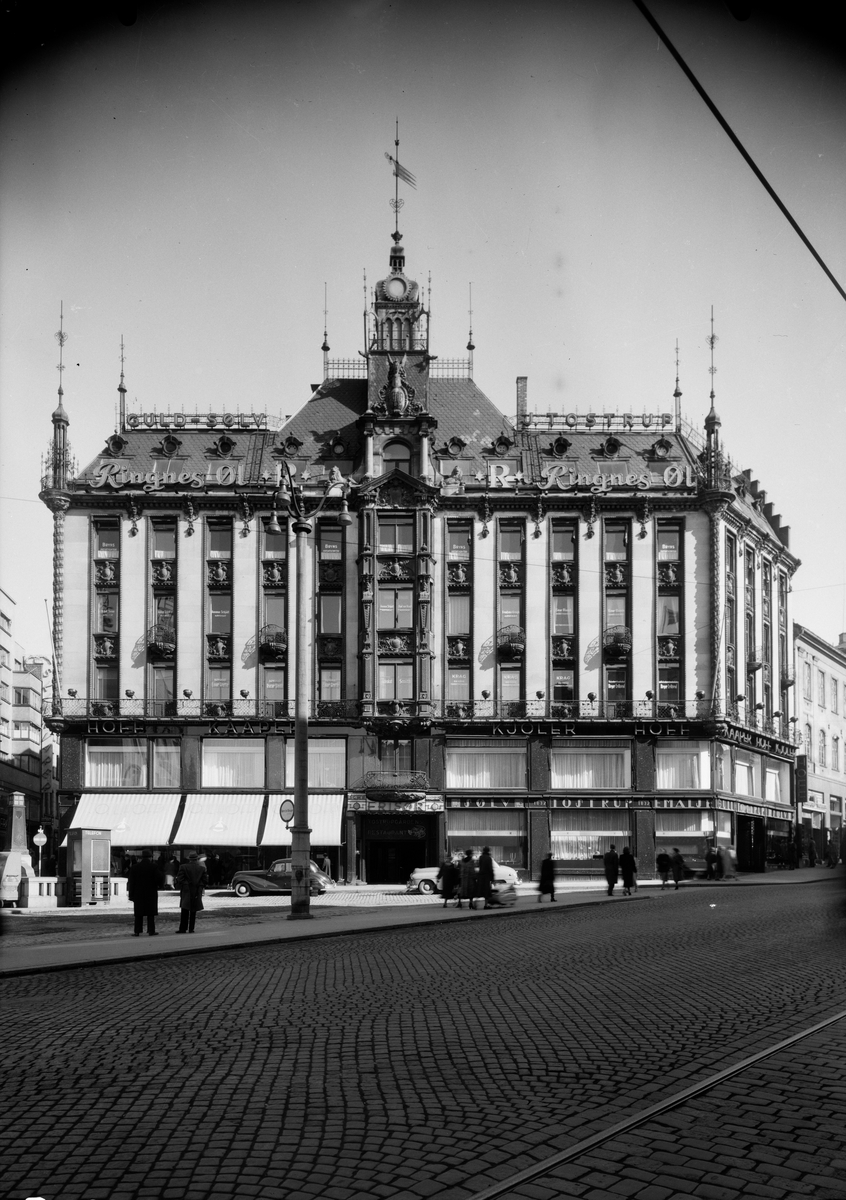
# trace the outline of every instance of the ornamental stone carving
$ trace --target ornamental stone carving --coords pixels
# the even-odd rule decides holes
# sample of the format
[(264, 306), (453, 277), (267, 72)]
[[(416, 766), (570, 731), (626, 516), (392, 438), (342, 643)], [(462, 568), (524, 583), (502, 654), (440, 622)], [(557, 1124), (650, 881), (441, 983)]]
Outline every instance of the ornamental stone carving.
[(552, 582), (554, 587), (572, 587), (574, 583), (574, 570), (572, 564), (568, 563), (554, 563), (552, 567)]
[(321, 586), (338, 587), (342, 586), (343, 582), (343, 572), (342, 563), (335, 561), (319, 562), (319, 582)]
[(317, 642), (317, 654), (319, 659), (324, 660), (340, 660), (343, 656), (343, 638), (339, 636), (327, 635), (318, 635)]
[(216, 560), (208, 563), (207, 568), (207, 584), (210, 589), (221, 589), (231, 587), (231, 563), (227, 560)]
[(450, 588), (456, 588), (465, 587), (469, 585), (471, 581), (471, 569), (469, 563), (462, 562), (448, 563), (448, 584)]
[(678, 661), (680, 646), (678, 639), (671, 637), (659, 637), (658, 642), (658, 652), (659, 660), (664, 661)]
[(114, 660), (117, 656), (117, 640), (114, 636), (108, 635), (94, 635), (94, 658), (98, 661), (107, 661)]
[(421, 411), (420, 406), (414, 402), (415, 389), (408, 384), (405, 372), (406, 355), (399, 362), (388, 355), (388, 380), (386, 385), (381, 388), (379, 394), (382, 404), (374, 406), (374, 412), (385, 412), (388, 416), (399, 417), (415, 416)]
[(448, 656), (450, 661), (467, 661), (470, 656), (470, 644), (468, 638), (457, 636), (449, 636), (447, 640), (448, 646)]
[(152, 586), (159, 588), (173, 588), (176, 584), (176, 566), (175, 562), (167, 560), (154, 560), (151, 565)]
[(554, 661), (566, 661), (573, 659), (573, 639), (568, 637), (560, 636), (554, 636), (552, 639), (552, 656)]
[(658, 581), (660, 586), (672, 587), (678, 585), (679, 581), (679, 569), (678, 564), (672, 563), (658, 563)]
[(286, 581), (286, 577), (284, 568), (282, 564), (276, 561), (262, 562), (262, 581), (264, 587), (280, 587), (285, 585)]
[(627, 565), (617, 562), (605, 565), (605, 583), (607, 588), (617, 588), (624, 587), (627, 582)]
[(119, 563), (110, 561), (104, 561), (95, 563), (95, 587), (113, 587), (119, 585)]
[(380, 635), (378, 639), (378, 650), (380, 654), (387, 655), (412, 654), (413, 649), (412, 635), (408, 633), (403, 634), (397, 633)]
[(523, 570), (523, 564), (516, 562), (499, 563), (499, 579), (500, 587), (518, 587), (522, 585), (524, 577)]
[(412, 577), (412, 565), (410, 561), (396, 558), (388, 560), (381, 560), (379, 570), (379, 581), (386, 581), (395, 580), (398, 581), (409, 581)]
[(222, 662), (228, 662), (231, 658), (231, 637), (227, 636), (210, 634), (212, 635), (207, 635), (207, 656), (209, 661)]

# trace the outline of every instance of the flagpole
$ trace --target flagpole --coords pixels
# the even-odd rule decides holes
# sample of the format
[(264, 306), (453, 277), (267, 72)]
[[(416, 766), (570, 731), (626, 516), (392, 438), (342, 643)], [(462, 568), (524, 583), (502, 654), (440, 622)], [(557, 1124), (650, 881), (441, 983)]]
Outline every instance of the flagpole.
[(396, 119), (395, 144), (396, 157), (395, 176), (395, 225), (396, 241), (399, 242), (398, 217), (399, 208), (398, 201), (399, 161), (398, 116)]

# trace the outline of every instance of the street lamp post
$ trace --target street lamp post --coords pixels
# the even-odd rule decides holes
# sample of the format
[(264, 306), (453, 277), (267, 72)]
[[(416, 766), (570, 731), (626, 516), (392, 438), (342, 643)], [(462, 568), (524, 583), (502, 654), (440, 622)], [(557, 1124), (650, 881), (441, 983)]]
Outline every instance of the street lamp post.
[[(311, 512), (306, 512), (302, 489), (295, 486), (290, 465), (283, 459), (287, 482), (287, 491), (277, 490), (273, 497), (273, 513), (267, 529), (274, 533), (281, 532), (276, 511), (290, 512), (296, 540), (295, 626), (296, 630), (294, 754), (294, 810), (292, 826), (292, 890), (290, 920), (310, 919), (310, 833), (308, 809), (308, 706), (311, 693), (307, 628), (306, 564), (308, 547), (307, 538), (312, 533), (314, 519), (322, 512), (329, 497), (328, 491)], [(344, 492), (338, 521), (348, 527), (352, 522)]]

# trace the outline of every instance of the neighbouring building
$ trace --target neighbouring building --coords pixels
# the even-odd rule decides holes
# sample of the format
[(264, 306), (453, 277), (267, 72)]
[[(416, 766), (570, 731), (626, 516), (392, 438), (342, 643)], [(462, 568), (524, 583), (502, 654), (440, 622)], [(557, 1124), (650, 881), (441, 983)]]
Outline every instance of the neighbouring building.
[[(713, 398), (702, 436), (680, 419), (678, 385), (664, 412), (529, 413), (526, 379), (517, 379), (515, 416), (509, 419), (475, 386), (472, 335), (465, 360), (430, 353), (429, 316), (397, 235), (366, 321), (365, 354), (332, 361), (324, 338), (324, 379), (296, 414), (282, 422), (262, 412), (127, 412), (121, 375), (118, 428), (82, 472), (71, 471), (61, 393), (42, 496), (55, 518), (55, 642), (61, 682), (50, 721), (61, 736), (63, 823), (111, 829), (114, 847), (197, 847), (254, 865), (285, 854), (291, 838), (277, 811), (292, 787), (294, 650), (300, 625), (311, 658), (309, 780), (312, 841), (347, 879), (394, 883), (450, 852), (489, 844), (495, 857), (534, 877), (550, 848), (563, 872), (596, 871), (609, 844), (632, 845), (643, 875), (654, 872), (656, 850), (675, 847), (700, 864), (708, 844), (734, 848), (740, 870), (759, 870), (781, 859), (795, 834), (790, 581), (798, 565), (779, 517), (752, 473), (734, 470), (724, 452)], [(284, 500), (290, 474), (307, 507), (323, 505), (307, 544), (307, 605), (296, 620), (294, 535)]]
[(810, 840), (814, 842), (818, 858), (822, 858), (830, 838), (839, 848), (843, 834), (844, 804), (846, 798), (846, 714), (846, 633), (840, 634), (838, 646), (832, 645), (804, 626), (794, 622), (793, 631), (798, 692), (797, 714), (802, 740), (797, 759), (796, 784), (797, 819), (801, 822), (801, 850), (806, 859)]
[(53, 705), (53, 676), (51, 660), (46, 655), (28, 653), (14, 638), (14, 618), (16, 603), (9, 593), (0, 588), (0, 794), (4, 799), (0, 807), (0, 850), (4, 849), (3, 838), (7, 830), (9, 817), (6, 798), (15, 793), (25, 798), (27, 844), (31, 850), (33, 863), (37, 866), (39, 855), (31, 840), (42, 825), (48, 840), (42, 851), (43, 864), (55, 856), (58, 825), (58, 744), (43, 716), (45, 710), (49, 714)]

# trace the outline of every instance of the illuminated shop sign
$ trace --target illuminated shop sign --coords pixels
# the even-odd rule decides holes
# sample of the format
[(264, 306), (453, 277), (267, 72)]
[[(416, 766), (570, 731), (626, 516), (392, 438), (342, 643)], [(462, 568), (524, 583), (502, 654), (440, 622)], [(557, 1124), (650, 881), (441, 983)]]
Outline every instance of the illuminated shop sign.
[[(93, 488), (110, 488), (116, 490), (123, 488), (140, 489), (147, 492), (159, 492), (171, 487), (200, 489), (211, 487), (228, 488), (246, 483), (243, 463), (216, 465), (209, 463), (205, 471), (190, 471), (170, 469), (143, 471), (134, 470), (119, 462), (101, 462), (95, 469), (93, 477), (86, 482)], [(266, 472), (264, 481), (267, 486), (282, 487), (282, 463), (276, 463), (274, 472)], [(292, 463), (291, 474), (297, 473)]]
[(230, 429), (234, 428), (251, 430), (268, 428), (268, 417), (266, 413), (239, 413), (209, 414), (163, 413), (128, 413), (125, 417), (125, 426), (126, 430), (149, 429)]

